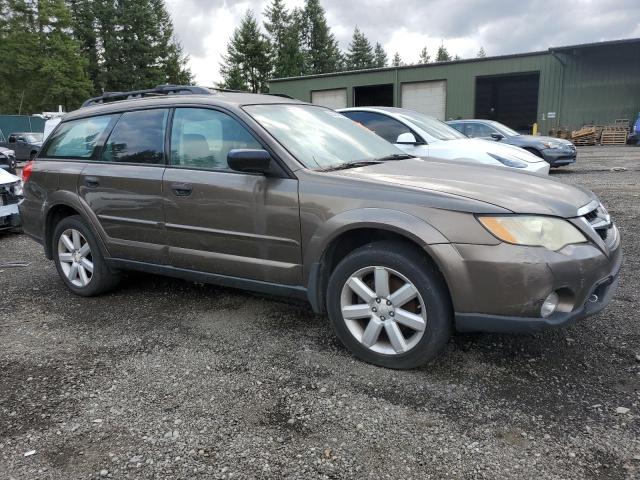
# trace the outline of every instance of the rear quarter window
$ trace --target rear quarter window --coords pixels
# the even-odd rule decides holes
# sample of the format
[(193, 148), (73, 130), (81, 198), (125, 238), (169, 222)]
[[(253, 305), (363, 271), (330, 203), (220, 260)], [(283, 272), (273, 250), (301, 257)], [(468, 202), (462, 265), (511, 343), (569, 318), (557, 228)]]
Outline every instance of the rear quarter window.
[(67, 122), (61, 123), (57, 129), (53, 132), (42, 152), (40, 156), (44, 158), (83, 158), (88, 159), (92, 157), (100, 139), (115, 116), (113, 115), (106, 115), (75, 120)]

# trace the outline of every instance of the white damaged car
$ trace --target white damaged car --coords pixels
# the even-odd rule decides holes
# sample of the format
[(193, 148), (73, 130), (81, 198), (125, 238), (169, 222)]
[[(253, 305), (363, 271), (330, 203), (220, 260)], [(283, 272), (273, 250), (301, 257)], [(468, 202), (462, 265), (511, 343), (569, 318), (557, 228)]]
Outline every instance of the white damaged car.
[(18, 229), (21, 225), (20, 217), (18, 207), (23, 198), (23, 185), (20, 178), (3, 169), (0, 169), (0, 231)]
[(419, 157), (428, 157), (447, 160), (458, 160), (510, 168), (546, 175), (550, 168), (549, 164), (540, 157), (518, 147), (486, 140), (469, 138), (443, 122), (434, 118), (412, 110), (392, 107), (355, 107), (337, 110), (342, 114), (366, 127), (409, 154)]

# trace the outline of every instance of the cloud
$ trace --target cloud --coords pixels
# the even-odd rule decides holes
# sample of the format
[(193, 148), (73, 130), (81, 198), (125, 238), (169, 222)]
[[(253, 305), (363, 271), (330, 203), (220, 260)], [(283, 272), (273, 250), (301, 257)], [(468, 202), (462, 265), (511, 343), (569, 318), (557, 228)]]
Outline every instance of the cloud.
[[(333, 32), (343, 49), (347, 49), (356, 24), (365, 33), (372, 43), (380, 42), (391, 57), (396, 50), (408, 64), (417, 61), (421, 49), (426, 45), (433, 59), (439, 45), (445, 44), (451, 54), (463, 57), (473, 57), (482, 45), (489, 56), (545, 49), (549, 47), (640, 36), (640, 13), (636, 0), (540, 0), (533, 2), (515, 2), (511, 0), (405, 0), (401, 2), (390, 0), (321, 0)], [(250, 8), (260, 19), (269, 0), (167, 0), (167, 5), (173, 19), (176, 35), (190, 57), (190, 65), (199, 84), (210, 85), (220, 80), (218, 69), (230, 36), (246, 10)], [(304, 0), (285, 0), (288, 7), (302, 6)]]

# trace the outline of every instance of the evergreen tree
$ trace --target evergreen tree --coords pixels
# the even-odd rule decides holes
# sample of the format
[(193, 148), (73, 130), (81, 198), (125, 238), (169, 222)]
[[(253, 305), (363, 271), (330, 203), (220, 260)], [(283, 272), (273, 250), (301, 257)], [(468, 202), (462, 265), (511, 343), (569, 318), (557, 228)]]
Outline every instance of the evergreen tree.
[(404, 64), (398, 52), (396, 52), (393, 57), (392, 62), (392, 66), (396, 67), (403, 66)]
[(451, 57), (446, 48), (443, 44), (438, 49), (438, 50), (435, 62), (442, 62), (451, 61)]
[(304, 71), (304, 59), (301, 48), (300, 41), (301, 32), (300, 27), (299, 16), (289, 13), (284, 5), (283, 0), (272, 0), (271, 5), (266, 8), (264, 13), (265, 19), (264, 25), (271, 43), (273, 51), (273, 77), (278, 78), (301, 75)]
[(356, 25), (347, 55), (347, 68), (353, 70), (371, 68), (375, 66), (375, 59), (372, 47), (369, 41)]
[(486, 57), (486, 53), (483, 47), (481, 45), (480, 49), (477, 54), (477, 58), (482, 58)]
[(305, 73), (312, 74), (336, 72), (341, 68), (342, 60), (342, 56), (337, 41), (331, 32), (328, 26), (325, 12), (320, 4), (319, 0), (305, 0), (305, 4), (303, 10), (298, 10), (296, 16), (300, 27), (302, 42), (302, 47), (305, 65)]
[(426, 64), (430, 62), (430, 56), (428, 53), (426, 45), (421, 51), (420, 53), (419, 60), (418, 64)]
[(453, 60), (458, 61), (463, 59), (458, 55), (456, 54), (453, 58)]
[(70, 34), (72, 20), (70, 11), (63, 0), (0, 0), (0, 57), (8, 61), (2, 73), (2, 88), (0, 88), (0, 113), (33, 113), (57, 109), (58, 104), (68, 109), (76, 108), (90, 93), (91, 85), (86, 76), (85, 70), (87, 63), (81, 54), (79, 44)]
[(251, 10), (247, 10), (240, 24), (235, 30), (227, 47), (227, 53), (223, 58), (224, 62), (221, 66), (221, 72), (223, 79), (223, 85), (227, 88), (238, 89), (239, 85), (243, 84), (251, 91), (255, 93), (268, 91), (267, 82), (272, 71), (270, 54), (271, 46), (269, 41), (260, 30), (257, 22)]
[(384, 49), (381, 44), (377, 42), (375, 46), (374, 53), (374, 65), (379, 68), (387, 67), (388, 62), (388, 58), (386, 53)]

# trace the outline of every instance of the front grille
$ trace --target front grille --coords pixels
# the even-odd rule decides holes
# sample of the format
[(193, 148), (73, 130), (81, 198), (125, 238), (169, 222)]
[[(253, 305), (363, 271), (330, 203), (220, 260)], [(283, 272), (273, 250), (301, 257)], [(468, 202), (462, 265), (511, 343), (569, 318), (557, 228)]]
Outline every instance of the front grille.
[(588, 212), (583, 215), (584, 220), (586, 221), (595, 232), (605, 243), (609, 248), (615, 240), (615, 235), (612, 234), (614, 225), (607, 211), (603, 205), (600, 202), (594, 209)]

